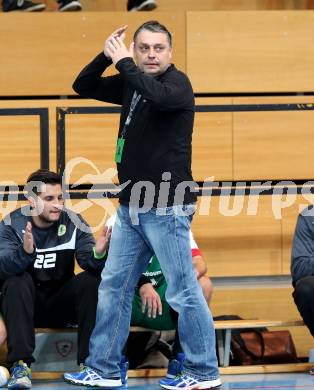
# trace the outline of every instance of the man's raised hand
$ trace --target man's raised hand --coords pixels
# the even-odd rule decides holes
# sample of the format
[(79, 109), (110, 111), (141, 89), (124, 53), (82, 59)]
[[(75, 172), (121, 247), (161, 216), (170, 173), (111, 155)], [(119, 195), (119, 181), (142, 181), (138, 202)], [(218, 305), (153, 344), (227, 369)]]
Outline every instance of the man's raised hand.
[(111, 227), (107, 227), (105, 226), (99, 236), (96, 242), (95, 249), (96, 255), (100, 256), (107, 252), (110, 242), (112, 229)]
[(133, 48), (133, 44), (131, 44), (130, 49), (127, 49), (127, 48), (124, 43), (120, 37), (115, 37), (108, 43), (108, 47), (107, 50), (114, 64), (118, 62), (122, 59), (128, 57), (132, 58), (133, 57), (133, 53), (132, 48)]
[(112, 33), (107, 39), (104, 46), (104, 53), (106, 57), (110, 59), (112, 58), (108, 50), (108, 47), (111, 41), (118, 37), (123, 41), (121, 42), (123, 42), (126, 36), (125, 32), (127, 28), (127, 25), (124, 26), (119, 28)]
[(34, 252), (34, 240), (32, 232), (32, 226), (31, 222), (27, 222), (27, 224), (25, 228), (25, 232), (23, 238), (23, 247), (26, 253), (31, 254)]

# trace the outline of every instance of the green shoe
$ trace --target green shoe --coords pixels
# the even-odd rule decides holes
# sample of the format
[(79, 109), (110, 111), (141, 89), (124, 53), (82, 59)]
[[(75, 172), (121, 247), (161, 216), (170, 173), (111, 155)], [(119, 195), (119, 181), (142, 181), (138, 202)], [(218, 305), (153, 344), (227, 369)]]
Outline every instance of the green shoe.
[(11, 369), (11, 376), (8, 382), (7, 387), (7, 388), (14, 389), (26, 389), (31, 388), (32, 385), (31, 380), (31, 369), (27, 366), (28, 365), (21, 360), (19, 361), (14, 363), (13, 367)]

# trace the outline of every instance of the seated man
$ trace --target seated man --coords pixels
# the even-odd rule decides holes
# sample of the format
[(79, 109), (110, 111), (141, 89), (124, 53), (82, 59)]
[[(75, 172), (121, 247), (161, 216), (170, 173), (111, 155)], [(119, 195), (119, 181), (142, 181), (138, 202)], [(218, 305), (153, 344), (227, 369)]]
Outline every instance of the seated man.
[[(3, 282), (1, 293), (1, 308), (7, 331), (8, 363), (12, 368), (8, 388), (31, 388), (31, 374), (30, 365), (34, 360), (32, 356), (35, 346), (35, 327), (64, 327), (70, 324), (78, 324), (78, 363), (84, 362), (88, 354), (89, 339), (95, 323), (100, 275), (105, 262), (105, 255), (111, 232), (109, 228), (104, 229), (96, 243), (87, 223), (78, 215), (65, 209), (60, 176), (47, 170), (38, 170), (30, 175), (27, 181), (30, 190), (27, 194), (29, 205), (16, 210), (8, 215), (0, 224), (0, 278)], [(75, 258), (84, 272), (74, 275)]]
[[(314, 254), (314, 206), (310, 206), (299, 214), (294, 235), (292, 251), (291, 264), (292, 282), (294, 287), (293, 298), (302, 317), (312, 336), (314, 336)], [(314, 375), (314, 368), (312, 368), (310, 374)]]

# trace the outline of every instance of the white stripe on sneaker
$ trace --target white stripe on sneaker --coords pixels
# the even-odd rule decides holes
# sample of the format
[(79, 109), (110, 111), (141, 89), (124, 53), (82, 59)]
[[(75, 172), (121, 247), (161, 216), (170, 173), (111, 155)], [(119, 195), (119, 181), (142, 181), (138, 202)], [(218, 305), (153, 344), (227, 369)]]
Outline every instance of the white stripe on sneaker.
[(189, 376), (185, 375), (182, 375), (182, 376), (173, 381), (172, 384), (160, 384), (161, 387), (166, 389), (173, 390), (177, 389), (190, 390), (194, 390), (198, 389), (201, 390), (210, 389), (214, 389), (221, 385), (221, 381), (219, 378), (215, 380), (203, 381), (205, 380), (198, 380)]

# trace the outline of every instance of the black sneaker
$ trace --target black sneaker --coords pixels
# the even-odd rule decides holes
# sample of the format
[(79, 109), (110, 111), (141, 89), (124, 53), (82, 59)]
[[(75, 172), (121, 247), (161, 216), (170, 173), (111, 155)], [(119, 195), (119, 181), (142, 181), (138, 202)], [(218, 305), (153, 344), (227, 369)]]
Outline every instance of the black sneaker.
[(32, 1), (28, 0), (13, 0), (11, 1), (3, 1), (3, 12), (20, 11), (26, 11), (30, 12), (43, 11), (46, 7), (46, 5), (42, 3), (33, 3)]
[(156, 0), (128, 0), (127, 5), (127, 10), (130, 11), (150, 11), (156, 8), (157, 6), (157, 4)]
[(63, 0), (63, 1), (59, 1), (59, 11), (63, 12), (68, 11), (80, 11), (82, 10), (82, 6), (79, 0)]

